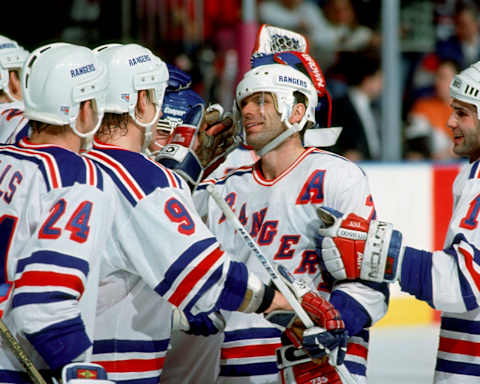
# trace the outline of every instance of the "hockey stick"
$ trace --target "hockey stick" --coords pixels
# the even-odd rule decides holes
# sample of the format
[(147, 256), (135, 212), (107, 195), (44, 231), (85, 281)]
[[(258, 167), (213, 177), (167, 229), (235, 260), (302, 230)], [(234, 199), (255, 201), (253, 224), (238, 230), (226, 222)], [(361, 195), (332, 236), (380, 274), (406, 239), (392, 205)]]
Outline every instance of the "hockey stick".
[[(207, 191), (214, 200), (234, 228), (234, 229), (238, 231), (246, 244), (255, 255), (266, 271), (274, 284), (283, 295), (291, 306), (296, 314), (304, 324), (306, 328), (310, 328), (316, 326), (308, 314), (300, 304), (295, 296), (275, 270), (271, 262), (265, 257), (256, 243), (245, 228), (238, 219), (222, 197), (215, 191), (214, 186), (210, 184), (207, 187)], [(357, 384), (356, 381), (344, 365), (335, 366), (335, 367), (340, 377), (345, 384)]]
[(5, 324), (3, 320), (0, 317), (0, 334), (2, 338), (14, 354), (18, 360), (23, 366), (32, 380), (33, 384), (48, 384), (37, 369), (32, 361), (28, 356), (23, 348)]

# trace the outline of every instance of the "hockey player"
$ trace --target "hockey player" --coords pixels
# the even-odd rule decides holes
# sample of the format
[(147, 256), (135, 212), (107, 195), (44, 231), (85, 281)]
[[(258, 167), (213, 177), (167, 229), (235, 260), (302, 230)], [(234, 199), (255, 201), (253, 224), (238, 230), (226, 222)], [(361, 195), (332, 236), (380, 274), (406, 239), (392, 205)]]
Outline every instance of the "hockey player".
[[(348, 207), (367, 219), (374, 217), (375, 211), (365, 175), (356, 165), (338, 156), (312, 148), (304, 148), (301, 139), (304, 130), (315, 122), (314, 111), (317, 104), (317, 91), (325, 86), (321, 81), (314, 82), (306, 73), (322, 74), (311, 57), (290, 52), (276, 55), (281, 60), (294, 60), (295, 64), (265, 64), (248, 71), (236, 89), (236, 100), (247, 144), (262, 158), (252, 166), (241, 167), (220, 179), (210, 179), (199, 185), (194, 195), (200, 215), (208, 215), (208, 225), (222, 242), (227, 252), (235, 253), (236, 260), (245, 262), (268, 283), (268, 278), (255, 258), (250, 257), (250, 249), (244, 246), (242, 238), (235, 233), (217, 206), (205, 191), (206, 185), (213, 185), (231, 207), (264, 252), (272, 261), (282, 264), (293, 274), (301, 277), (319, 287), (342, 314), (348, 331), (351, 336), (345, 364), (361, 383), (365, 381), (368, 341), (368, 327), (385, 315), (388, 293), (386, 285), (353, 283), (340, 284), (333, 286), (323, 281), (315, 249), (314, 237), (321, 222), (316, 216), (316, 207), (332, 204), (337, 207)], [(222, 312), (226, 318), (225, 339), (221, 350), (220, 383), (270, 383), (279, 381), (275, 352), (281, 346), (280, 331), (259, 315)], [(308, 362), (283, 361), (289, 369), (293, 369), (298, 383), (304, 383), (314, 379), (338, 384), (341, 380), (329, 364), (319, 365)], [(168, 153), (170, 144), (161, 153)], [(305, 73), (299, 71), (303, 66)]]
[(325, 268), (336, 280), (355, 279), (359, 278), (379, 282), (398, 282), (403, 290), (426, 302), (434, 308), (443, 311), (434, 383), (477, 383), (480, 379), (480, 347), (478, 341), (480, 325), (480, 282), (479, 278), (480, 258), (480, 231), (478, 227), (480, 188), (479, 169), (480, 155), (480, 61), (453, 77), (450, 87), (452, 112), (447, 123), (453, 134), (453, 152), (470, 160), (457, 176), (453, 185), (453, 211), (443, 249), (430, 252), (403, 245), (401, 232), (394, 230), (392, 224), (379, 221), (368, 223), (352, 214), (337, 219), (338, 213), (326, 211), (320, 213), (332, 225), (320, 230), (319, 245)]
[[(194, 209), (188, 186), (178, 175), (155, 163), (140, 152), (150, 145), (152, 128), (158, 120), (168, 75), (165, 64), (148, 50), (135, 44), (98, 47), (97, 56), (108, 65), (109, 81), (104, 120), (95, 140), (93, 149), (86, 154), (105, 170), (116, 185), (113, 233), (108, 239), (102, 271), (93, 360), (104, 366), (115, 381), (126, 383), (130, 382), (157, 383), (162, 367), (171, 325), (170, 305), (177, 307), (184, 313), (189, 322), (208, 320), (208, 315), (221, 309), (260, 313), (278, 308), (289, 308), (283, 296), (265, 285), (254, 275), (249, 273), (245, 265), (232, 260), (221, 248)], [(343, 332), (338, 313), (324, 300), (313, 291), (299, 300), (304, 304), (311, 299), (314, 317), (324, 326), (330, 325), (340, 338)], [(166, 300), (146, 301), (152, 290)]]
[[(23, 113), (24, 107), (21, 87), (20, 83), (21, 71), (23, 65), (28, 56), (28, 52), (11, 39), (0, 35), (0, 143), (6, 143), (13, 133), (22, 131), (28, 120), (24, 118)], [(24, 132), (19, 139), (28, 134), (28, 128), (25, 128)]]
[[(0, 259), (2, 263), (0, 278), (2, 294), (0, 315), (46, 378), (63, 376), (65, 384), (81, 376), (81, 372), (97, 375), (98, 379), (105, 377), (103, 368), (82, 363), (80, 371), (74, 362), (88, 359), (93, 333), (93, 322), (88, 320), (94, 318), (100, 258), (99, 253), (102, 249), (111, 224), (109, 213), (112, 209), (109, 196), (102, 191), (107, 180), (93, 162), (78, 156), (82, 140), (96, 132), (102, 119), (107, 78), (105, 68), (88, 48), (62, 43), (55, 43), (38, 48), (29, 57), (21, 80), (22, 92), (25, 98), (25, 116), (31, 120), (32, 133), (16, 145), (0, 145)], [(0, 351), (0, 383), (31, 383), (30, 379), (11, 351), (4, 344)], [(108, 383), (104, 379), (90, 383)]]

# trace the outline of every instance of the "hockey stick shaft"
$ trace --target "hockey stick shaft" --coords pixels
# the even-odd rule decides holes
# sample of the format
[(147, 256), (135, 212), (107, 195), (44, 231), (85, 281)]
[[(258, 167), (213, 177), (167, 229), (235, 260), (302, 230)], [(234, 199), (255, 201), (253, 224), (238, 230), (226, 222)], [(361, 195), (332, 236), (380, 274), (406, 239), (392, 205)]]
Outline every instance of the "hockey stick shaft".
[(2, 319), (0, 319), (0, 334), (2, 338), (14, 354), (20, 363), (23, 365), (31, 379), (34, 384), (48, 384), (37, 369), (32, 361), (28, 356), (23, 348), (8, 328)]
[[(310, 317), (292, 292), (277, 273), (269, 259), (265, 257), (256, 243), (245, 228), (240, 222), (226, 202), (215, 190), (213, 185), (208, 185), (207, 190), (211, 197), (212, 197), (223, 213), (232, 225), (239, 233), (247, 245), (257, 258), (265, 269), (272, 281), (291, 306), (296, 314), (307, 328), (311, 328), (315, 325)], [(347, 384), (357, 384), (356, 381), (344, 365), (339, 365), (335, 367), (342, 381)]]
[(306, 327), (310, 328), (315, 325), (307, 313), (298, 301), (294, 295), (284, 282), (278, 275), (274, 269), (272, 263), (263, 254), (256, 243), (249, 234), (222, 197), (215, 191), (213, 185), (208, 185), (207, 190), (228, 220), (233, 225), (234, 229), (238, 231), (245, 242), (261, 263), (268, 274), (272, 281), (283, 295)]

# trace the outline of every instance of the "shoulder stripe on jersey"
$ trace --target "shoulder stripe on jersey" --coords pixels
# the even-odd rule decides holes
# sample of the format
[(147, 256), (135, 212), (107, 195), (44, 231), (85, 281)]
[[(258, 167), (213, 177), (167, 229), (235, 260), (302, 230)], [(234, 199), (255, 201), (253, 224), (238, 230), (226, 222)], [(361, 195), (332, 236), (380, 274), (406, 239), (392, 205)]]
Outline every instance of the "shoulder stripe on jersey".
[(23, 149), (12, 145), (6, 146), (0, 146), (0, 150), (10, 153), (16, 157), (21, 159), (24, 158), (35, 159), (34, 161), (41, 166), (42, 173), (43, 173), (49, 190), (52, 189), (61, 188), (62, 184), (60, 174), (57, 163), (54, 156), (44, 152), (32, 150)]
[(123, 166), (122, 164), (115, 160), (110, 156), (102, 152), (95, 150), (90, 150), (85, 156), (92, 158), (97, 161), (110, 171), (115, 175), (117, 180), (122, 183), (122, 184), (136, 203), (142, 199), (146, 196), (144, 192), (127, 170)]
[(472, 166), (470, 171), (469, 178), (470, 179), (480, 178), (480, 174), (479, 169), (480, 160), (477, 160)]
[(170, 183), (174, 188), (178, 188), (179, 184), (175, 178), (174, 174), (169, 170), (169, 169), (165, 168), (163, 169), (166, 174), (168, 179), (169, 179)]
[(150, 162), (165, 173), (171, 187), (176, 188), (181, 188), (181, 183), (180, 178), (177, 174), (166, 167), (147, 157), (146, 157)]
[(228, 174), (217, 179), (211, 178), (212, 179), (207, 179), (203, 181), (198, 185), (197, 189), (201, 190), (206, 189), (206, 187), (210, 184), (214, 184), (223, 185), (230, 178), (236, 176), (241, 176), (248, 173), (252, 173), (253, 171), (253, 166), (251, 165), (246, 165), (248, 166), (243, 166), (235, 169), (235, 170)]

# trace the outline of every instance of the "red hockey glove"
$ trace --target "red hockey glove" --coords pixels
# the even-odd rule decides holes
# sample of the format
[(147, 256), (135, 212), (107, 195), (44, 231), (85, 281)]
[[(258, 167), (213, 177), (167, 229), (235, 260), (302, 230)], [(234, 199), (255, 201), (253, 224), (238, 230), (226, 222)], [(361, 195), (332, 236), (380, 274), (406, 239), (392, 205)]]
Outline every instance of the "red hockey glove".
[(332, 365), (342, 365), (345, 357), (347, 338), (344, 323), (338, 311), (330, 303), (315, 292), (309, 292), (302, 297), (301, 304), (316, 325), (316, 326), (306, 329), (304, 325), (297, 316), (293, 319), (284, 331), (284, 335), (292, 342), (295, 347), (304, 349), (314, 360), (314, 362), (328, 355)]
[(319, 229), (316, 239), (317, 247), (317, 252), (320, 256), (322, 261), (322, 268), (336, 280), (355, 279), (360, 279), (379, 282), (393, 282), (398, 278), (403, 257), (402, 234), (393, 228), (392, 224), (381, 221), (368, 221), (352, 213), (344, 216), (340, 213), (328, 208), (323, 207), (318, 209), (318, 213), (326, 227)]
[(329, 364), (326, 357), (315, 362), (304, 352), (292, 346), (284, 346), (276, 350), (277, 364), (282, 380), (282, 384), (309, 384), (316, 383), (343, 384), (335, 368)]
[(293, 343), (295, 347), (304, 349), (312, 358), (321, 358), (328, 354), (333, 365), (342, 364), (344, 359), (347, 335), (343, 321), (338, 311), (326, 300), (306, 283), (300, 280), (296, 280), (282, 265), (275, 265), (276, 270), (289, 289), (292, 291), (315, 325), (307, 330), (304, 325), (294, 312), (284, 311), (274, 311), (266, 315), (266, 319), (285, 328), (284, 335)]

